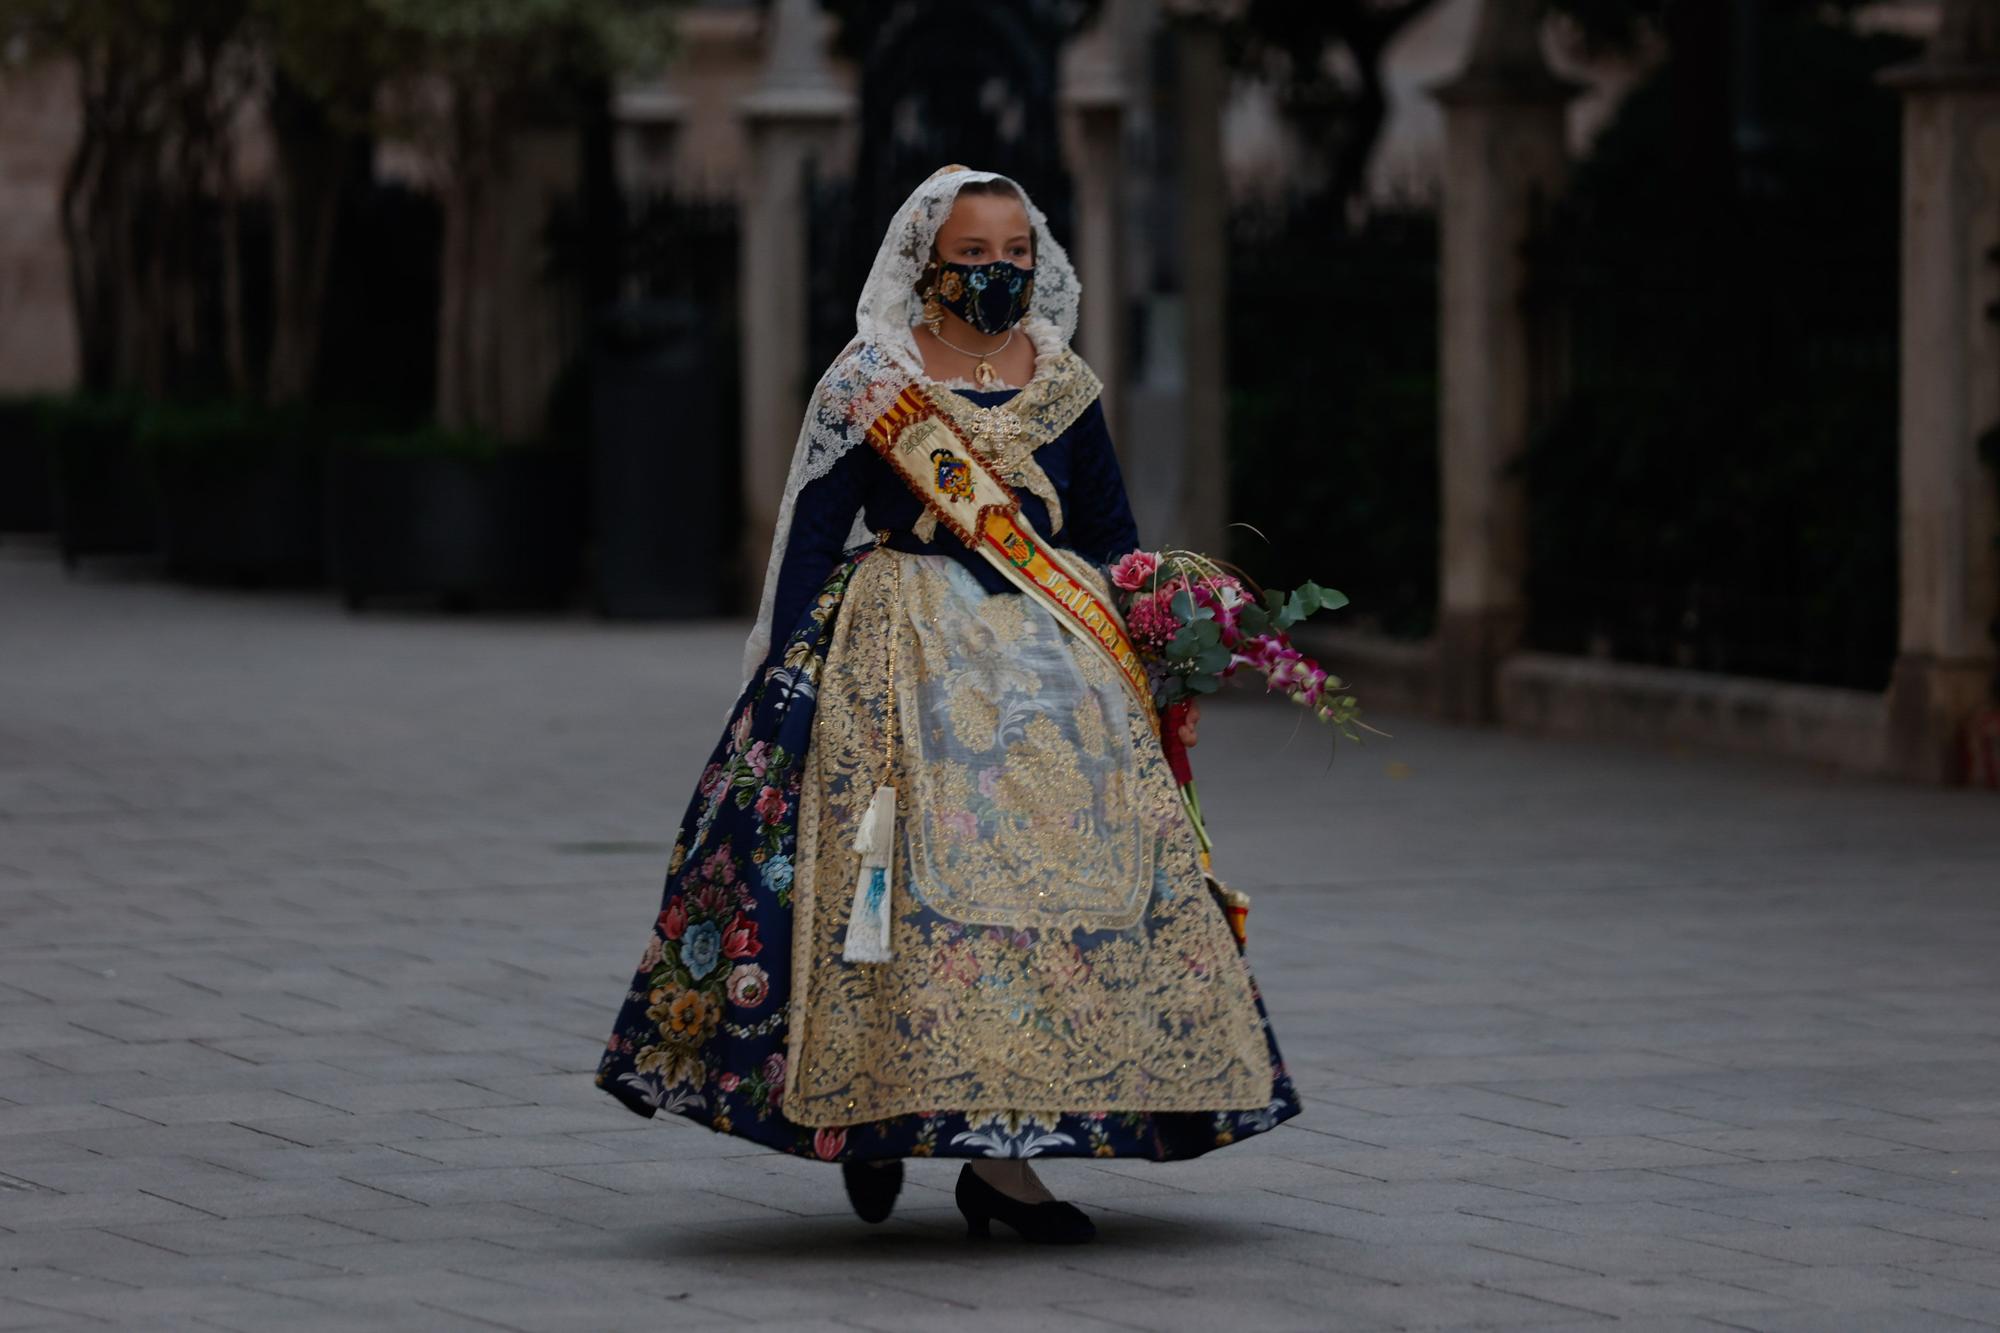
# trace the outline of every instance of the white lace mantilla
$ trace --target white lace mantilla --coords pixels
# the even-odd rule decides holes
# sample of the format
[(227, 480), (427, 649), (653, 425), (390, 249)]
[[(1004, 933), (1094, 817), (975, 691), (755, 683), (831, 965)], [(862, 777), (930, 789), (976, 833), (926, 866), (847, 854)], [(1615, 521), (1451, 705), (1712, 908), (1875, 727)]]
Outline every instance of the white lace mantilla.
[[(1049, 231), (1047, 219), (1018, 184), (997, 173), (947, 168), (931, 176), (912, 193), (891, 221), (856, 306), (856, 335), (817, 383), (805, 413), (779, 509), (757, 619), (743, 651), (745, 679), (758, 667), (770, 644), (776, 588), (799, 495), (809, 483), (825, 476), (847, 451), (862, 442), (865, 430), (909, 384), (925, 379), (923, 362), (912, 331), (922, 311), (916, 284), (931, 255), (937, 231), (951, 211), (961, 186), (977, 181), (1007, 180), (1022, 194), (1035, 236), (1035, 279), (1030, 312), (1020, 326), (1037, 348), (1037, 374), (1067, 347), (1076, 327), (1081, 286), (1069, 256)], [(850, 531), (851, 545), (868, 540), (857, 513)]]

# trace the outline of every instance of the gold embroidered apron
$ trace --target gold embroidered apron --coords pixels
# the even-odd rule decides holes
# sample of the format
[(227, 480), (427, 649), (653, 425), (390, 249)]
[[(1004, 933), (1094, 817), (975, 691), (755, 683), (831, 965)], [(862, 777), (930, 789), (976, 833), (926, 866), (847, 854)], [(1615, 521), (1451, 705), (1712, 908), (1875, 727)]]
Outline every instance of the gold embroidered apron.
[[(1273, 1075), (1245, 964), (1204, 882), (1195, 846), (1151, 722), (1109, 658), (1025, 594), (988, 594), (957, 560), (881, 549), (862, 562), (848, 588), (822, 676), (801, 804), (794, 899), (793, 1001), (789, 1017), (787, 1117), (803, 1125), (835, 1125), (940, 1110), (1195, 1111), (1263, 1107)], [(892, 962), (854, 965), (840, 959), (846, 904), (859, 867), (851, 835), (882, 773), (890, 654), (896, 662), (899, 782), (908, 802), (896, 856)]]

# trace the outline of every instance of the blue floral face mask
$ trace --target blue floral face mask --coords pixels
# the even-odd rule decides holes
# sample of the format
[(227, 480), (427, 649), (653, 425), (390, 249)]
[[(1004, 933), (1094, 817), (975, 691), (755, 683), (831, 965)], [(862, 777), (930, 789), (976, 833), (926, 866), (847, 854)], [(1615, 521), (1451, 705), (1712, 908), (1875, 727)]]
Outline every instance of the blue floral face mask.
[(946, 262), (940, 265), (936, 287), (938, 303), (983, 334), (998, 334), (1011, 328), (1027, 314), (1032, 300), (1034, 269), (1020, 267), (1005, 259), (979, 265)]

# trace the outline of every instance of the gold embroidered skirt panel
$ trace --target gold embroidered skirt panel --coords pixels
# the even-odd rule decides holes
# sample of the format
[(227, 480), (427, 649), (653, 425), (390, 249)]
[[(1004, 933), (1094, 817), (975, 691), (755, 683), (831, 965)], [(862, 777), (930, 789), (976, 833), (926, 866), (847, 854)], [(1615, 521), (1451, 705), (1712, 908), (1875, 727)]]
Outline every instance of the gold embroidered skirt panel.
[[(954, 559), (881, 549), (855, 570), (822, 673), (799, 818), (786, 1118), (823, 1127), (933, 1111), (1202, 1111), (1264, 1107), (1274, 1074), (1246, 967), (1202, 877), (1195, 842), (1155, 735), (1109, 663), (1021, 594), (988, 592)], [(894, 856), (890, 963), (845, 963), (840, 955), (859, 858), (851, 839), (892, 754), (901, 814)]]

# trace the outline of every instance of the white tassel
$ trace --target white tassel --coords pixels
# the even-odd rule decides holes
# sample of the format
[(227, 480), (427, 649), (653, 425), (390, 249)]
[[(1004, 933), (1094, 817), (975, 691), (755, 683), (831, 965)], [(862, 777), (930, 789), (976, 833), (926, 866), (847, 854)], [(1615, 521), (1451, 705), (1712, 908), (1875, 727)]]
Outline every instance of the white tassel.
[(894, 786), (879, 785), (858, 827), (852, 849), (862, 854), (841, 957), (848, 962), (890, 962), (891, 896), (895, 824), (897, 816), (897, 794)]

